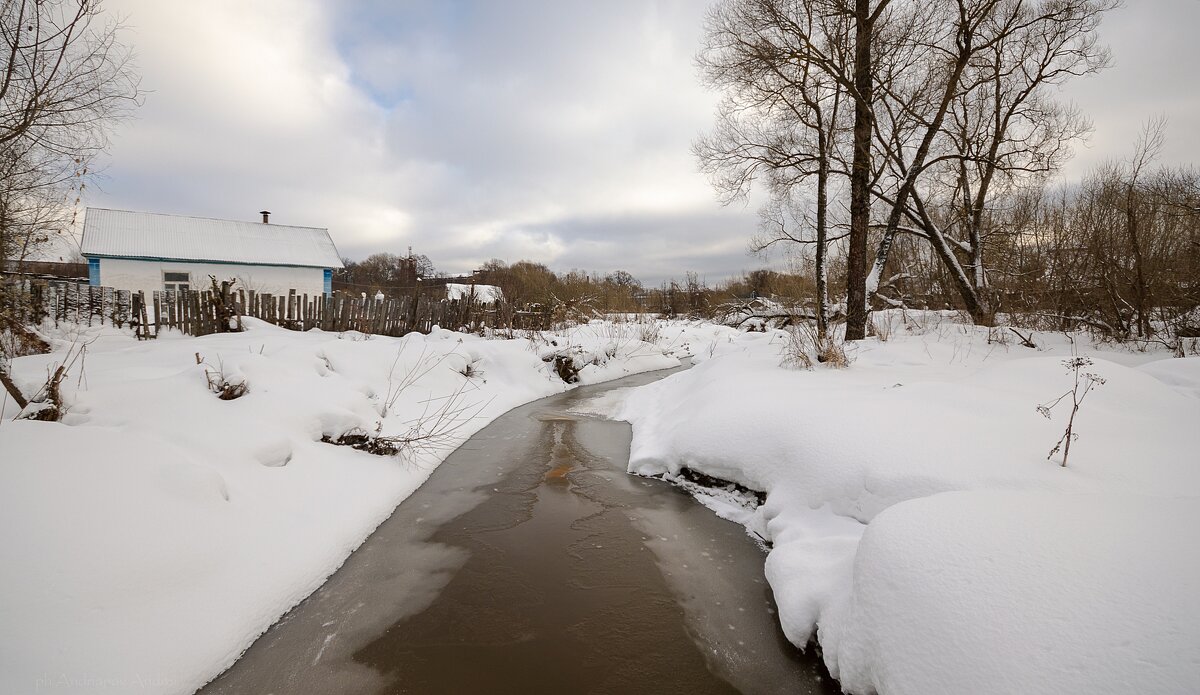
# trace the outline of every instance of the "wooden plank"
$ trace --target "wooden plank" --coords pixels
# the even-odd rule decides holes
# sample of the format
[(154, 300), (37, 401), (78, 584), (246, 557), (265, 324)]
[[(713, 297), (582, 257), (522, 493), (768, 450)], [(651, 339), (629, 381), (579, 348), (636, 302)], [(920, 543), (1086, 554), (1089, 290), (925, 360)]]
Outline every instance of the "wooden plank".
[(419, 286), (414, 288), (414, 293), (411, 299), (411, 303), (409, 308), (408, 321), (406, 328), (407, 332), (419, 330), (418, 315), (419, 316), (421, 292)]
[(139, 316), (140, 322), (142, 326), (145, 337), (148, 339), (157, 337), (157, 333), (151, 333), (147, 312), (146, 300), (143, 292), (139, 290), (138, 295), (139, 299), (138, 303), (140, 307)]
[(204, 326), (200, 302), (200, 292), (191, 289), (188, 293), (188, 297), (190, 305), (189, 309), (192, 317), (192, 335), (199, 336), (204, 335)]
[(78, 286), (74, 283), (68, 283), (65, 288), (65, 296), (64, 319), (73, 321), (78, 324), (77, 308), (78, 304)]
[(118, 327), (116, 297), (115, 290), (110, 287), (102, 287), (102, 301), (106, 316), (114, 327)]
[(131, 323), (131, 293), (127, 290), (116, 290), (116, 314), (118, 326), (123, 327), (128, 323)]
[(201, 330), (201, 324), (199, 312), (198, 292), (195, 290), (189, 290), (186, 295), (189, 319), (190, 319), (187, 331), (189, 335), (197, 336), (202, 335)]
[(185, 299), (185, 293), (181, 291), (175, 291), (175, 305), (176, 313), (175, 315), (176, 321), (172, 327), (175, 329), (186, 333), (186, 327), (188, 313), (187, 306)]
[(207, 333), (213, 333), (220, 332), (221, 328), (219, 320), (218, 304), (216, 294), (210, 290), (205, 292), (201, 297), (204, 302), (203, 311), (208, 330)]
[(195, 299), (198, 323), (198, 331), (200, 335), (207, 335), (212, 332), (209, 311), (211, 304), (209, 292), (203, 290), (196, 293)]
[(137, 317), (139, 305), (138, 307), (139, 302), (137, 294), (135, 294), (132, 299), (132, 308), (134, 315), (134, 321), (135, 337), (140, 340), (142, 339), (142, 333), (143, 327)]

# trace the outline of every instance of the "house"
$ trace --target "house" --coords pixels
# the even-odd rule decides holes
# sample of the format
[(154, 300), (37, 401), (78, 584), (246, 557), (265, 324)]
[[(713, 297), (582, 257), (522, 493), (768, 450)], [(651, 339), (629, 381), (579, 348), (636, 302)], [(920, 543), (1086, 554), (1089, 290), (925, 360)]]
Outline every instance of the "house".
[(86, 209), (81, 250), (87, 260), (90, 285), (145, 292), (148, 297), (153, 291), (203, 289), (209, 286), (209, 274), (220, 280), (236, 278), (238, 287), (262, 293), (328, 295), (331, 291), (332, 270), (344, 267), (327, 229), (273, 224), (268, 222), (270, 212), (262, 211), (262, 223), (95, 208)]

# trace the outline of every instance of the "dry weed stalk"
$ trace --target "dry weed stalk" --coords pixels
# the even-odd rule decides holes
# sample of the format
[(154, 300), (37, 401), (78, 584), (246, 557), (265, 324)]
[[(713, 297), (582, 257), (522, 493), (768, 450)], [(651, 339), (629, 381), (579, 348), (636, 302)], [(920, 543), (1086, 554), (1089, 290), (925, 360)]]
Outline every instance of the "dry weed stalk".
[(1064, 433), (1048, 454), (1047, 460), (1060, 451), (1063, 451), (1062, 467), (1066, 467), (1071, 443), (1079, 437), (1073, 430), (1074, 421), (1081, 404), (1088, 394), (1095, 386), (1104, 385), (1107, 380), (1094, 373), (1080, 370), (1094, 365), (1090, 358), (1076, 356), (1063, 361), (1063, 364), (1074, 377), (1073, 387), (1058, 397), (1044, 404), (1037, 406), (1037, 411), (1049, 420), (1051, 416), (1051, 410), (1070, 395), (1072, 407)]
[(408, 339), (404, 339), (389, 370), (387, 381), (388, 390), (380, 411), (380, 417), (386, 417), (404, 392), (446, 360), (455, 350), (439, 354), (430, 354), (429, 346), (423, 343), (421, 352), (414, 366), (410, 368), (397, 380), (396, 375), (396, 370), (408, 344)]
[(19, 408), (19, 412), (13, 419), (23, 419), (58, 422), (67, 411), (61, 393), (61, 385), (77, 363), (80, 369), (79, 384), (83, 383), (87, 348), (95, 339), (82, 342), (77, 338), (68, 349), (61, 362), (47, 367), (47, 378), (32, 397), (26, 398), (9, 376), (7, 366), (0, 370), (0, 378), (9, 394), (12, 395)]
[(458, 443), (460, 430), (477, 417), (482, 410), (490, 403), (491, 399), (481, 403), (465, 403), (466, 390), (471, 381), (461, 382), (452, 393), (445, 397), (428, 399), (422, 402), (424, 409), (420, 415), (404, 424), (406, 428), (402, 433), (393, 435), (382, 435), (382, 421), (376, 423), (375, 432), (368, 432), (361, 428), (353, 428), (335, 438), (328, 435), (322, 437), (323, 442), (351, 447), (371, 454), (385, 456), (405, 455), (410, 457), (420, 452), (429, 452), (451, 448)]
[(216, 394), (220, 400), (233, 400), (239, 398), (248, 392), (248, 384), (245, 379), (235, 382), (230, 380), (229, 376), (226, 372), (223, 361), (218, 354), (217, 367), (213, 366), (197, 352), (195, 356), (197, 365), (204, 366), (206, 379), (209, 390)]

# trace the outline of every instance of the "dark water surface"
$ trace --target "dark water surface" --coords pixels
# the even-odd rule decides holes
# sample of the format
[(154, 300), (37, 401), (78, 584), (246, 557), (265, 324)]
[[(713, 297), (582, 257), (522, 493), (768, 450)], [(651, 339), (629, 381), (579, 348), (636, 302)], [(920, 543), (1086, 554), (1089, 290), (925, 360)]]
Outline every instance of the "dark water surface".
[(779, 632), (760, 550), (740, 526), (721, 520), (670, 484), (626, 475), (630, 425), (572, 413), (573, 406), (608, 390), (647, 383), (665, 375), (661, 372), (578, 389), (512, 410), (482, 430), (456, 452), (320, 588), (262, 636), (237, 663), (201, 693), (734, 693), (840, 693), (812, 655), (801, 655)]

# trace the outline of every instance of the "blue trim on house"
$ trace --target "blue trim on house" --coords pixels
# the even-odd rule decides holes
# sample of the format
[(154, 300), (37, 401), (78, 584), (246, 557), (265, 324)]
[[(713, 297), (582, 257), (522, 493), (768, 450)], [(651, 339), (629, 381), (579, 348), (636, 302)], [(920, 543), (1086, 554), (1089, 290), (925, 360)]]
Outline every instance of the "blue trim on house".
[(111, 255), (100, 254), (87, 254), (87, 258), (107, 258), (128, 260), (183, 263), (203, 263), (229, 265), (310, 268), (321, 268), (329, 270), (326, 266), (256, 262), (243, 262), (222, 260), (191, 258), (176, 258), (141, 256)]
[(325, 296), (331, 296), (332, 292), (332, 269), (326, 268), (323, 275), (324, 289)]
[(100, 258), (88, 258), (89, 285), (95, 287), (100, 286)]

